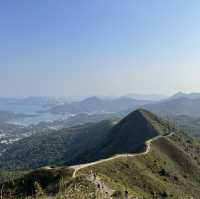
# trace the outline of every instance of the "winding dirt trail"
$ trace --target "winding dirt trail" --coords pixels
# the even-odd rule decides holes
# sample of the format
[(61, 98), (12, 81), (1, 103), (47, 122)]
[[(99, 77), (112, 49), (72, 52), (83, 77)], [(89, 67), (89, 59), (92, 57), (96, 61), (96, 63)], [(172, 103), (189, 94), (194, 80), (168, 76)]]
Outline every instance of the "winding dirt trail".
[(156, 140), (162, 137), (168, 137), (173, 135), (175, 133), (173, 132), (169, 134), (164, 136), (160, 136), (160, 135), (153, 138), (145, 142), (146, 148), (146, 150), (145, 151), (141, 153), (129, 154), (121, 154), (113, 156), (109, 158), (99, 160), (94, 162), (82, 164), (70, 166), (69, 168), (74, 169), (74, 172), (72, 176), (74, 178), (76, 177), (76, 173), (80, 170), (84, 168), (85, 168), (96, 165), (100, 163), (106, 162), (111, 160), (123, 157), (134, 157), (141, 156), (145, 155), (149, 153), (151, 148), (151, 143)]

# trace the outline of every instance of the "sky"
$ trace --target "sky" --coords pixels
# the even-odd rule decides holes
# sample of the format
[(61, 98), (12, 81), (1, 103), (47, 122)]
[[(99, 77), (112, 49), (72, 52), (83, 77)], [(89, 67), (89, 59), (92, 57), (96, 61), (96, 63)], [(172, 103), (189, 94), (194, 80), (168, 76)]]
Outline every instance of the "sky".
[(140, 0), (58, 0), (16, 0), (0, 0), (0, 96), (78, 96), (101, 95), (121, 95), (129, 93), (163, 94), (169, 95), (179, 91), (190, 92), (195, 91), (200, 93), (200, 0)]

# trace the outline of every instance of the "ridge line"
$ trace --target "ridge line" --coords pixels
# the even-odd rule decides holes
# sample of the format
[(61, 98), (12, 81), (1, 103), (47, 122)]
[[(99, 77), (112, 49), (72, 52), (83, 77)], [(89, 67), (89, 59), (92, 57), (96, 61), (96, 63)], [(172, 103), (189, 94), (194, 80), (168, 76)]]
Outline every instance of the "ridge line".
[(156, 140), (163, 137), (169, 137), (175, 134), (176, 133), (172, 132), (168, 134), (163, 136), (159, 135), (150, 139), (146, 141), (145, 142), (146, 148), (144, 152), (139, 153), (135, 153), (131, 154), (131, 153), (124, 154), (120, 154), (112, 156), (108, 158), (98, 160), (93, 162), (83, 164), (73, 165), (68, 167), (75, 170), (74, 171), (72, 177), (73, 178), (77, 177), (76, 176), (76, 173), (80, 170), (84, 168), (86, 168), (90, 166), (96, 165), (100, 163), (106, 162), (110, 160), (116, 159), (122, 157), (135, 157), (145, 155), (149, 153), (151, 148), (151, 143)]

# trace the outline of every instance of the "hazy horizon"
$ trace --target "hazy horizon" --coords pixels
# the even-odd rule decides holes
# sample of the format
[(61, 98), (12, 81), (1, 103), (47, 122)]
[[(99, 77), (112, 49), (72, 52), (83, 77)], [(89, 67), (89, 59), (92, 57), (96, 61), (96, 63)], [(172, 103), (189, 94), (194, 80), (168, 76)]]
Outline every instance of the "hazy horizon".
[[(145, 97), (151, 96), (166, 97), (173, 96), (171, 95), (157, 94), (152, 93), (150, 94), (140, 93), (136, 93), (132, 92), (134, 93), (128, 92), (130, 93), (125, 93), (121, 95), (97, 95), (93, 94), (89, 95), (76, 95), (72, 96), (68, 95), (61, 95), (57, 96), (49, 95), (31, 95), (15, 96), (4, 96), (0, 95), (0, 98), (13, 98), (18, 99), (39, 97), (43, 97), (46, 98), (44, 97), (55, 98), (62, 98), (60, 99), (64, 98), (79, 99), (83, 99), (91, 97), (95, 97), (110, 98), (108, 97), (112, 98), (116, 98), (130, 95), (135, 94), (133, 95), (143, 96), (147, 96)], [(175, 92), (173, 95), (176, 94)]]
[(55, 1), (43, 0), (28, 1), (20, 0), (15, 2), (5, 1), (0, 3), (0, 43), (0, 96), (12, 97), (41, 96), (52, 96), (59, 97), (104, 95), (105, 96), (121, 96), (129, 93), (158, 94), (170, 96), (180, 91), (185, 92), (200, 92), (200, 70), (199, 63), (200, 41), (200, 1), (184, 1), (174, 0), (164, 1), (154, 0), (136, 1), (128, 0), (123, 3), (119, 0), (71, 1)]
[(150, 98), (158, 98), (163, 99), (174, 96), (174, 95), (181, 94), (200, 94), (200, 92), (188, 92), (178, 91), (175, 93), (173, 93), (169, 95), (161, 94), (149, 93), (137, 93), (133, 92), (125, 93), (121, 95), (97, 95), (93, 94), (89, 95), (77, 95), (73, 96), (67, 95), (58, 96), (48, 95), (33, 95), (15, 96), (4, 96), (0, 95), (0, 98), (20, 99), (33, 98), (41, 97), (42, 98), (47, 98), (64, 99), (77, 100), (81, 100), (92, 97), (98, 97), (104, 99), (104, 98), (111, 99), (123, 97), (130, 97), (134, 98), (133, 95), (137, 96), (135, 97), (137, 98), (144, 99), (149, 97)]

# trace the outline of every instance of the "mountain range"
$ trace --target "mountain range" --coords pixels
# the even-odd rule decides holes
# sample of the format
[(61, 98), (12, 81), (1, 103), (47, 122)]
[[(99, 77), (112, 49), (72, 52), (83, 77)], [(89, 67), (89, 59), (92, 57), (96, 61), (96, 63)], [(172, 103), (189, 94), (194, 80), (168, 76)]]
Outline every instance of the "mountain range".
[(159, 95), (151, 94), (147, 95), (149, 94), (142, 94), (130, 93), (124, 96), (127, 97), (138, 100), (143, 100), (154, 101), (158, 101), (163, 100), (168, 98), (168, 97), (164, 95)]
[(194, 99), (199, 99), (200, 97), (200, 93), (196, 92), (187, 93), (181, 92), (179, 92), (174, 95), (168, 98), (171, 99), (185, 98)]
[(68, 113), (74, 114), (83, 113), (104, 113), (109, 112), (107, 113), (114, 112), (118, 112), (129, 109), (135, 109), (145, 104), (147, 104), (151, 102), (152, 101), (142, 100), (137, 100), (127, 97), (122, 97), (114, 99), (101, 99), (97, 97), (90, 97), (81, 101), (76, 102), (68, 103), (67, 102), (62, 105), (59, 105), (54, 107), (47, 111), (58, 114), (63, 113), (61, 114)]
[(180, 92), (168, 98), (164, 98), (163, 100), (155, 101), (145, 100), (141, 98), (136, 95), (132, 95), (138, 99), (133, 99), (130, 95), (128, 96), (118, 98), (114, 99), (103, 99), (96, 97), (91, 97), (81, 101), (68, 103), (67, 102), (61, 105), (55, 106), (46, 111), (51, 113), (60, 114), (69, 113), (74, 114), (87, 113), (91, 114), (98, 113), (123, 113), (127, 114), (139, 108), (143, 108), (160, 115), (186, 115), (194, 117), (200, 117), (200, 93), (190, 93), (188, 94)]
[(186, 115), (194, 117), (200, 117), (200, 98), (186, 97), (182, 97), (178, 98), (177, 96), (175, 97), (169, 98), (168, 100), (160, 101), (161, 102), (145, 105), (142, 107), (144, 108), (155, 113), (162, 115)]
[(128, 95), (117, 98), (104, 98), (93, 96), (80, 101), (68, 102), (62, 99), (56, 99), (45, 97), (32, 97), (21, 99), (12, 99), (0, 98), (0, 103), (5, 103), (6, 100), (8, 104), (22, 105), (29, 105), (33, 106), (38, 105), (42, 106), (40, 112), (44, 112), (56, 114), (70, 114), (75, 115), (85, 113), (89, 114), (122, 113), (128, 113), (139, 108), (143, 108), (151, 111), (158, 114), (173, 115), (186, 115), (194, 117), (200, 117), (199, 109), (200, 99), (200, 93), (187, 93), (179, 92), (174, 95), (168, 98), (163, 96), (149, 95), (128, 94)]

